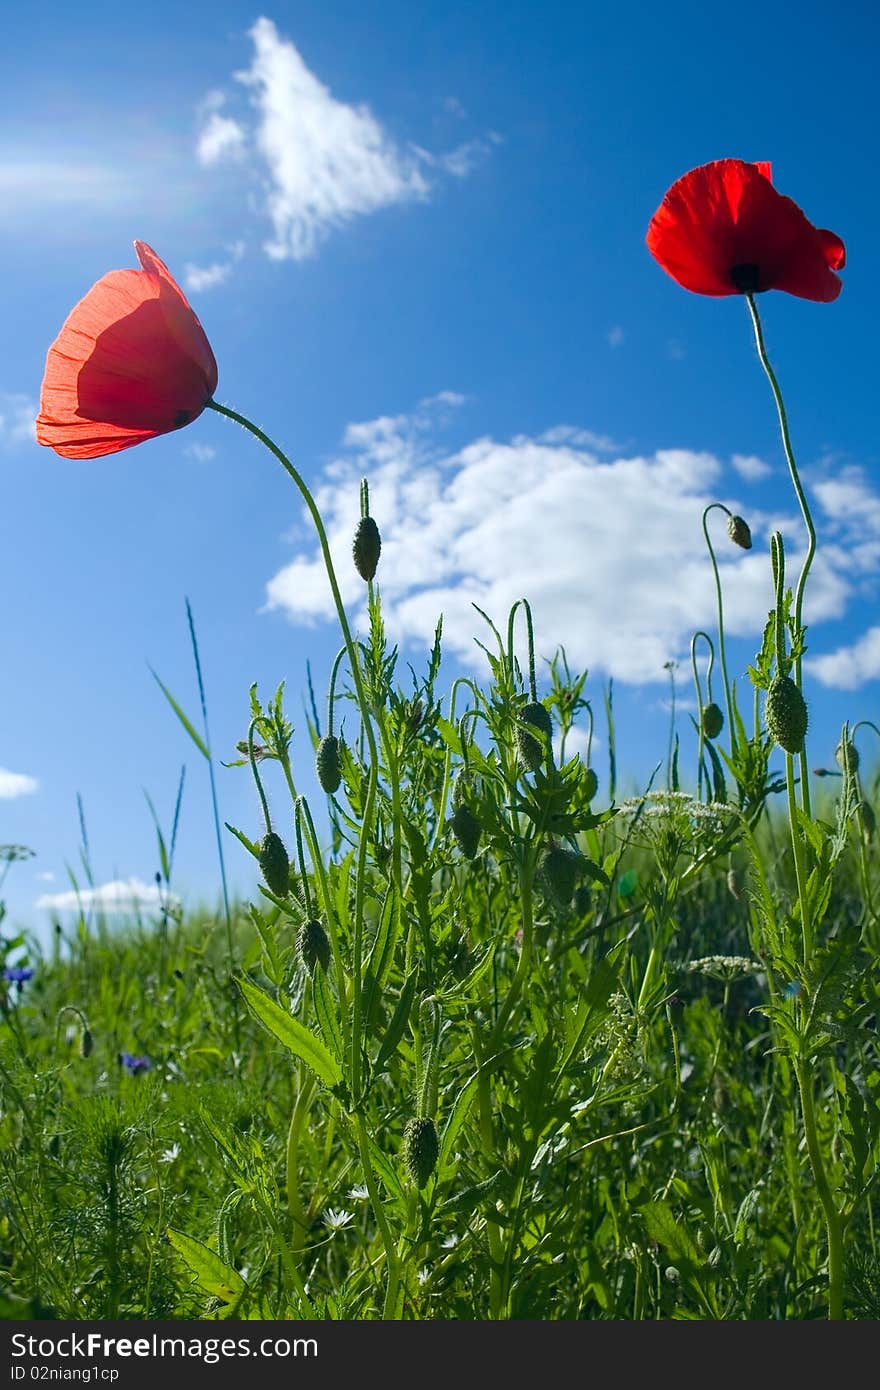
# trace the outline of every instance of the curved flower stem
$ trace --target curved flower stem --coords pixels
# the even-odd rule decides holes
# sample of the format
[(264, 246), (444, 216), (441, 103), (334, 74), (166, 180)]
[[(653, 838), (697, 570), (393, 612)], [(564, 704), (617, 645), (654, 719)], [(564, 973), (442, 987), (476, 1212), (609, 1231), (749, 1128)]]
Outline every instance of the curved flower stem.
[[(379, 757), (357, 648), (352, 636), (337, 580), (324, 524), (312, 494), (298, 470), (268, 435), (246, 417), (212, 400), (207, 407), (237, 423), (249, 432), (273, 454), (297, 487), (306, 505), (316, 530), (356, 691), (362, 726), (369, 746), (370, 768), (363, 812), (363, 824), (357, 867), (353, 953), (352, 1008), (350, 1051), (350, 1076), (352, 1100), (356, 1107), (360, 1102), (362, 1034), (362, 987), (366, 856), (366, 846), (377, 794)], [(366, 1167), (365, 1177), (370, 1191), (374, 1214), (382, 1232), (389, 1263), (386, 1308), (396, 1302), (398, 1270), (379, 1193), (370, 1170), (363, 1119), (358, 1116), (358, 1135), (361, 1158)]]
[[(786, 781), (789, 823), (802, 927), (803, 957), (805, 965), (809, 963), (812, 952), (812, 929), (807, 896), (807, 876), (802, 835), (797, 817), (796, 780), (793, 754), (785, 750)], [(771, 560), (775, 591), (775, 639), (777, 672), (785, 670), (786, 657), (783, 606), (785, 587), (785, 559), (783, 538), (781, 532), (775, 531), (770, 540)]]
[[(753, 295), (749, 292), (745, 296), (752, 321), (758, 354), (772, 391), (777, 409), (783, 445), (793, 486), (799, 503), (808, 538), (808, 546), (795, 591), (794, 623), (799, 639), (802, 632), (802, 609), (805, 584), (816, 550), (816, 532), (794, 458), (785, 407), (780, 387), (766, 352), (760, 319)], [(810, 772), (805, 744), (800, 753), (801, 791), (802, 808), (807, 816), (811, 816), (810, 783)], [(802, 655), (797, 653), (794, 663), (794, 678), (798, 688), (802, 690)]]
[(708, 529), (708, 514), (715, 508), (721, 509), (729, 518), (732, 512), (722, 503), (714, 501), (705, 508), (702, 515), (702, 527), (712, 566), (716, 588), (720, 663), (724, 690), (731, 752), (732, 756), (736, 750), (736, 734), (733, 716), (731, 689), (727, 670), (723, 610), (722, 590), (717, 562)]
[[(698, 722), (698, 799), (702, 797), (702, 791), (704, 768), (704, 757), (705, 735), (703, 717), (703, 700), (696, 658), (696, 644), (698, 639), (702, 637), (709, 648), (709, 659), (706, 676), (707, 694), (707, 704), (712, 702), (712, 690), (711, 681), (715, 658), (714, 647), (709, 636), (704, 631), (700, 630), (693, 634), (690, 648), (692, 672), (697, 700)], [(710, 789), (707, 775), (707, 794)], [(708, 794), (707, 799), (712, 800)]]

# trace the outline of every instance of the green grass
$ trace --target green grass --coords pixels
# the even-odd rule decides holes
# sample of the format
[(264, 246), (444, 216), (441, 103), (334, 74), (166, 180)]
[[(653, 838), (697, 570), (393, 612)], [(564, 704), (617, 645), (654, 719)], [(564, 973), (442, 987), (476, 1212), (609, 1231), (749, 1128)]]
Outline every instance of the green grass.
[[(622, 803), (603, 769), (574, 758), (558, 767), (534, 720), (520, 717), (536, 696), (512, 655), (513, 612), (507, 642), (488, 628), (491, 677), (439, 699), (440, 633), (425, 675), (400, 682), (374, 597), (370, 632), (357, 657), (378, 760), (359, 738), (341, 748), (341, 787), (328, 799), (322, 844), (289, 769), (290, 738), (319, 740), (317, 720), (293, 734), (279, 693), (265, 710), (252, 691), (254, 761), (274, 811), (272, 822), (235, 828), (256, 859), (270, 827), (290, 854), (289, 892), (255, 889), (253, 903), (231, 905), (232, 969), (225, 911), (165, 915), (117, 930), (84, 918), (42, 953), (32, 941), (4, 937), (5, 964), (33, 966), (33, 979), (6, 987), (0, 1026), (0, 1278), (5, 1316), (79, 1318), (803, 1319), (880, 1317), (880, 1266), (873, 1208), (878, 1146), (878, 855), (870, 815), (878, 784), (851, 768), (802, 822), (800, 883), (763, 728), (710, 756), (694, 730), (642, 795)], [(560, 654), (543, 704), (557, 736), (591, 716), (584, 677), (571, 675)], [(417, 1116), (439, 1143), (406, 1161), (405, 1128)], [(329, 969), (300, 943), (305, 922), (321, 922), (330, 950)], [(621, 762), (607, 691), (604, 767)], [(703, 754), (702, 801), (680, 789)], [(151, 1066), (132, 1075), (121, 1057), (147, 1056)], [(337, 715), (355, 697), (337, 681)]]

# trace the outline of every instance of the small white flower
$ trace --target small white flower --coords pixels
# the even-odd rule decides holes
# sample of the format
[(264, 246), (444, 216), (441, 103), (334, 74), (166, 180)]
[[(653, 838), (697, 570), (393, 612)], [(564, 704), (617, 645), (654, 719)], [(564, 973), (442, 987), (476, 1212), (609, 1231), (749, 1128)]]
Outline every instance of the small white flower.
[(359, 1184), (351, 1189), (348, 1194), (349, 1198), (353, 1200), (366, 1200), (369, 1196), (369, 1190), (366, 1184)]
[(172, 1163), (177, 1159), (180, 1153), (180, 1148), (179, 1144), (175, 1142), (168, 1148), (164, 1150), (160, 1156), (160, 1161), (164, 1163)]
[(323, 1212), (322, 1217), (324, 1223), (332, 1232), (336, 1232), (345, 1228), (353, 1221), (353, 1214), (343, 1209), (335, 1210), (337, 1209), (329, 1208)]

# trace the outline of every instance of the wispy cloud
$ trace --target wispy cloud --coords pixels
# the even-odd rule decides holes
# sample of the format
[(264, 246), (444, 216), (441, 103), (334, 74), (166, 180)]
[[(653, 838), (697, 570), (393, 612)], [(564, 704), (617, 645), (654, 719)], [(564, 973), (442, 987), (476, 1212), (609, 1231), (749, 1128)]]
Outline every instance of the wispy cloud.
[(35, 441), (35, 420), (37, 412), (37, 405), (30, 397), (21, 393), (0, 393), (0, 444), (9, 447)]
[(623, 328), (619, 325), (614, 325), (609, 331), (607, 335), (607, 339), (609, 346), (613, 349), (620, 347), (625, 340), (625, 334)]
[(0, 767), (0, 799), (12, 799), (37, 792), (39, 788), (39, 782), (34, 778), (26, 774), (16, 773)]
[[(410, 415), (384, 416), (347, 427), (343, 453), (328, 464), (318, 495), (347, 603), (363, 623), (363, 586), (351, 564), (350, 545), (358, 514), (358, 479), (369, 478), (371, 503), (383, 540), (379, 574), (388, 629), (395, 640), (429, 643), (439, 614), (443, 613), (445, 643), (471, 666), (483, 661), (474, 639), (486, 637), (474, 603), (502, 624), (513, 602), (525, 595), (532, 605), (541, 656), (549, 656), (562, 643), (573, 663), (632, 682), (664, 681), (667, 660), (685, 661), (691, 632), (714, 623), (714, 590), (700, 522), (705, 505), (720, 498), (748, 518), (756, 539), (781, 518), (761, 515), (726, 490), (723, 462), (709, 452), (664, 448), (652, 454), (604, 453), (594, 443), (614, 443), (572, 426), (557, 426), (536, 437), (520, 435), (507, 442), (482, 437), (451, 453), (443, 450), (426, 410)], [(756, 636), (766, 613), (772, 585), (764, 546), (747, 553), (722, 543), (718, 548), (728, 633)], [(268, 582), (268, 604), (307, 624), (330, 618), (332, 610), (319, 552), (309, 545)], [(820, 553), (811, 576), (810, 622), (842, 615), (853, 590), (845, 571)]]
[(301, 261), (313, 255), (330, 231), (382, 208), (427, 198), (431, 192), (430, 170), (462, 179), (487, 158), (501, 137), (493, 132), (468, 140), (446, 153), (434, 153), (396, 141), (366, 103), (351, 105), (339, 99), (308, 67), (292, 40), (281, 35), (272, 20), (261, 16), (248, 33), (254, 49), (250, 65), (233, 76), (249, 93), (251, 110), (242, 116), (226, 111), (227, 94), (211, 91), (202, 104), (196, 152), (202, 165), (209, 168), (236, 160), (260, 178), (262, 200), (274, 233), (264, 246), (270, 258)]
[(826, 686), (839, 689), (853, 690), (880, 676), (880, 626), (872, 626), (853, 644), (840, 647), (833, 652), (805, 659), (805, 663), (810, 673)]
[(216, 456), (216, 449), (210, 445), (199, 443), (194, 443), (186, 446), (183, 450), (184, 456), (194, 459), (197, 463), (207, 463), (212, 461)]
[(14, 210), (17, 205), (38, 206), (99, 208), (114, 205), (129, 196), (134, 185), (133, 176), (117, 167), (73, 159), (67, 160), (27, 157), (12, 158), (0, 156), (0, 200), (7, 209)]
[(227, 281), (234, 268), (244, 253), (244, 242), (238, 241), (228, 248), (229, 254), (225, 260), (216, 262), (204, 267), (188, 262), (184, 268), (184, 277), (185, 287), (190, 291), (198, 293), (217, 287)]
[(732, 454), (731, 463), (735, 471), (747, 482), (757, 482), (765, 479), (772, 474), (772, 467), (758, 456), (752, 455)]
[(58, 912), (69, 910), (76, 911), (96, 908), (107, 914), (114, 915), (128, 914), (143, 908), (147, 909), (159, 907), (164, 901), (156, 884), (147, 884), (136, 878), (125, 880), (115, 880), (92, 888), (82, 889), (78, 893), (73, 890), (40, 896), (35, 905), (39, 909), (46, 909)]

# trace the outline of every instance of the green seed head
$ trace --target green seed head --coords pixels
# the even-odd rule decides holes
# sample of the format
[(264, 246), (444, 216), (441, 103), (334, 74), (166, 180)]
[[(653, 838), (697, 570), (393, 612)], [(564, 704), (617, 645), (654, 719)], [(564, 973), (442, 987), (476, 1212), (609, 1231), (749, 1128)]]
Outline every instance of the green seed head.
[(724, 716), (718, 705), (712, 702), (703, 707), (701, 715), (701, 725), (704, 738), (715, 739), (720, 733), (724, 724)]
[(286, 849), (282, 840), (275, 832), (269, 832), (263, 839), (259, 855), (259, 865), (267, 885), (274, 895), (285, 898), (289, 891), (289, 861)]
[(436, 1127), (433, 1120), (428, 1118), (413, 1118), (408, 1121), (404, 1133), (404, 1162), (410, 1177), (417, 1188), (423, 1188), (427, 1183), (436, 1166), (439, 1150), (439, 1143)]
[(728, 518), (727, 530), (731, 540), (740, 547), (747, 550), (752, 548), (752, 540), (749, 526), (741, 516), (733, 515)]
[(481, 823), (463, 800), (454, 810), (450, 823), (454, 837), (459, 848), (466, 858), (473, 859), (477, 852), (482, 832)]
[(331, 951), (328, 935), (322, 923), (317, 919), (310, 919), (300, 927), (297, 937), (297, 952), (304, 966), (313, 975), (317, 964), (326, 972), (329, 967)]
[(552, 845), (544, 851), (540, 863), (540, 873), (545, 886), (553, 898), (559, 905), (564, 907), (570, 904), (576, 885), (581, 863), (580, 855), (563, 847)]
[(322, 789), (329, 794), (335, 793), (339, 787), (341, 782), (340, 754), (339, 741), (334, 735), (328, 735), (321, 738), (316, 748), (316, 775)]
[(776, 743), (788, 753), (797, 754), (802, 751), (808, 723), (807, 707), (800, 691), (794, 681), (788, 676), (776, 675), (771, 682), (765, 704), (765, 716), (767, 728)]
[(584, 777), (584, 791), (587, 802), (591, 802), (597, 794), (598, 788), (598, 780), (597, 775), (592, 768), (587, 768)]
[(356, 569), (365, 582), (371, 581), (375, 576), (381, 549), (381, 537), (375, 521), (370, 515), (361, 518), (356, 529), (353, 544), (353, 556)]
[[(518, 759), (522, 768), (529, 771), (537, 771), (546, 759), (546, 746), (552, 736), (552, 723), (550, 713), (542, 703), (530, 702), (525, 705), (520, 712), (515, 731), (515, 736)], [(537, 730), (542, 737), (537, 737), (529, 729)]]

